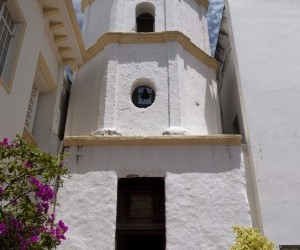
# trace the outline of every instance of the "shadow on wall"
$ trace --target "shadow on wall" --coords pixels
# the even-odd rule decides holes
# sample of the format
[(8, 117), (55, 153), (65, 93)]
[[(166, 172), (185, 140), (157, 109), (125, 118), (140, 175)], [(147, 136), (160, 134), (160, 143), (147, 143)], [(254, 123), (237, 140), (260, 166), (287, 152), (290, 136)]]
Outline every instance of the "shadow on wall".
[(240, 169), (244, 164), (241, 155), (241, 146), (196, 146), (129, 146), (125, 147), (115, 146), (79, 147), (65, 148), (69, 155), (66, 160), (66, 165), (69, 169), (70, 173), (83, 174), (90, 172), (105, 171), (116, 171), (119, 177), (125, 177), (131, 174), (142, 176), (154, 176), (161, 177), (165, 176), (166, 172), (170, 172), (179, 174), (184, 173), (222, 173), (229, 172), (235, 169)]
[[(196, 2), (198, 1), (192, 0), (184, 0), (184, 2), (185, 2), (197, 13), (199, 13), (199, 9), (202, 8), (202, 4), (201, 7), (199, 3)], [(202, 19), (202, 17), (203, 16), (199, 15), (199, 19)]]
[(205, 97), (205, 101), (204, 116), (206, 124), (208, 134), (216, 134), (218, 130), (219, 131), (217, 118), (219, 107), (217, 104), (217, 101), (215, 96), (212, 91), (212, 81), (211, 79), (207, 79)]

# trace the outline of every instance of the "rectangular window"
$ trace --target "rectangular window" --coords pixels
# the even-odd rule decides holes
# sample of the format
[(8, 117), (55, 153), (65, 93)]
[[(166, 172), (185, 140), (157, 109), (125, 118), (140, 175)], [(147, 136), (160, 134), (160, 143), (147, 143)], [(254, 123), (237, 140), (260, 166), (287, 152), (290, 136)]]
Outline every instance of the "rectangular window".
[(17, 2), (17, 0), (0, 0), (0, 83), (9, 94), (10, 91), (19, 57), (19, 55), (25, 30), (26, 23), (25, 19)]
[(8, 52), (11, 40), (13, 36), (13, 31), (15, 23), (5, 3), (4, 4), (4, 0), (0, 0), (0, 75), (2, 75), (4, 67), (4, 66)]

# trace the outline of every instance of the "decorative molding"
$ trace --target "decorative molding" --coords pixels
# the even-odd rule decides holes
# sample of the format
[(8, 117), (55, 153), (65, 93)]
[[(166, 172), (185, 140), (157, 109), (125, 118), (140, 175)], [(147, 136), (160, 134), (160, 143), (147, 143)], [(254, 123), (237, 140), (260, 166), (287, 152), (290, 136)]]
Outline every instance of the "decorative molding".
[(40, 67), (46, 79), (47, 83), (47, 84), (52, 92), (56, 91), (57, 85), (52, 76), (50, 72), (46, 62), (42, 54), (43, 53), (40, 53), (38, 59), (38, 64)]
[(82, 0), (81, 3), (81, 11), (84, 13), (87, 6), (88, 6), (94, 2), (96, 0)]
[(59, 43), (64, 41), (68, 39), (69, 38), (65, 35), (54, 35), (54, 41), (55, 43)]
[[(162, 43), (170, 41), (177, 41), (181, 43), (185, 48), (197, 58), (208, 65), (210, 67), (217, 71), (218, 67), (218, 64), (216, 60), (208, 55), (194, 44), (190, 40), (189, 38), (180, 32), (176, 31), (145, 33), (112, 33), (110, 32), (105, 34), (92, 46), (87, 50), (86, 50), (80, 30), (77, 21), (73, 5), (71, 0), (64, 0), (65, 6), (66, 4), (69, 19), (73, 28), (73, 30), (77, 43), (81, 56), (83, 59), (83, 64), (87, 62), (103, 49), (107, 44), (115, 42), (124, 43), (150, 43), (155, 42)], [(60, 10), (56, 8), (44, 8), (43, 12), (45, 16), (52, 15)], [(57, 22), (58, 23), (49, 23), (50, 30), (53, 31), (62, 27), (65, 24)], [(82, 0), (81, 3), (83, 13), (87, 6), (95, 2), (95, 0)], [(201, 5), (207, 10), (209, 4), (208, 0), (194, 0)], [(55, 34), (54, 37), (54, 41), (57, 43), (69, 38)], [(71, 65), (72, 68), (76, 68), (77, 61)]]
[(113, 43), (127, 44), (148, 43), (164, 43), (168, 42), (175, 41), (179, 42), (185, 49), (193, 55), (199, 60), (206, 64), (207, 66), (212, 68), (217, 73), (219, 65), (217, 61), (202, 50), (193, 43), (192, 43), (190, 39), (182, 33), (178, 31), (167, 31), (165, 32), (141, 33), (131, 33), (113, 32), (109, 32), (100, 37), (96, 43), (87, 50), (84, 56), (84, 63), (90, 60), (94, 57), (101, 51), (105, 48), (106, 45)]
[(60, 55), (61, 56), (62, 56), (66, 53), (68, 53), (72, 51), (73, 50), (69, 47), (58, 47), (58, 52)]
[(75, 58), (62, 58), (63, 65), (64, 64), (74, 64), (76, 62)]
[(58, 8), (43, 8), (43, 15), (46, 17), (53, 15), (60, 13), (59, 12)]
[(190, 145), (217, 145), (221, 146), (232, 145), (242, 145), (242, 137), (239, 135), (213, 135), (191, 136), (183, 136), (153, 136), (149, 137), (135, 136), (73, 136), (65, 137), (64, 142), (64, 146), (73, 146), (71, 147), (80, 146), (167, 146)]
[(76, 39), (78, 46), (82, 57), (83, 59), (86, 52), (85, 46), (83, 40), (80, 29), (78, 24), (76, 15), (74, 9), (73, 5), (72, 0), (65, 0), (66, 8), (67, 6), (68, 15), (70, 19), (71, 23)]
[(208, 11), (209, 3), (209, 1), (207, 0), (196, 0), (196, 1), (198, 4), (203, 6), (206, 12)]
[(64, 24), (61, 22), (50, 22), (49, 25), (50, 30), (53, 31), (60, 28), (64, 27)]

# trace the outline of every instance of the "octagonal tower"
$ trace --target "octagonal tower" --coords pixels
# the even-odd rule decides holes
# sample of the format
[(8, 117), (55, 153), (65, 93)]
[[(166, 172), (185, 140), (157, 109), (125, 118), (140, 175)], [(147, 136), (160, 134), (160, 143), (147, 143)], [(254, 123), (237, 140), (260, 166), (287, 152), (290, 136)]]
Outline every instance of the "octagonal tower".
[(206, 16), (208, 0), (83, 0), (84, 20), (82, 33), (86, 48), (85, 63), (75, 72), (71, 92), (64, 145), (69, 155), (66, 161), (72, 175), (58, 194), (61, 205), (57, 212), (70, 226), (69, 238), (65, 245), (65, 249), (138, 250), (208, 250), (228, 249), (231, 239), (231, 227), (235, 224), (249, 225), (251, 221), (245, 185), (244, 159), (239, 135), (222, 135), (216, 79), (218, 64), (210, 55)]
[[(220, 117), (215, 74), (217, 63), (210, 56), (206, 16), (206, 7), (201, 1), (189, 0), (180, 1), (176, 0), (128, 1), (120, 0), (110, 1), (98, 0), (86, 6), (83, 27), (83, 34), (86, 46), (91, 46), (88, 51), (88, 62), (80, 68), (75, 79), (69, 119), (71, 123), (69, 135), (109, 134), (122, 135), (151, 135), (174, 134), (201, 135), (216, 134), (221, 133)], [(152, 94), (141, 96), (150, 98), (141, 100), (140, 93), (134, 97), (134, 91), (143, 92), (148, 89)], [(152, 98), (151, 105), (135, 105), (133, 98), (139, 98), (140, 102), (148, 102)]]

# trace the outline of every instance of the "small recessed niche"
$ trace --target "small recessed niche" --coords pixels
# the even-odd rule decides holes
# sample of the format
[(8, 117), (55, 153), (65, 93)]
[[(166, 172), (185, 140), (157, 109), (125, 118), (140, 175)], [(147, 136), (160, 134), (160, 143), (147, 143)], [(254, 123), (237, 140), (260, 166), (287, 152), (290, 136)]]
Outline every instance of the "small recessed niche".
[(145, 85), (140, 85), (142, 86), (138, 86), (133, 90), (132, 95), (132, 102), (136, 107), (141, 108), (146, 108), (150, 106), (154, 103), (155, 99), (155, 92), (153, 88), (149, 86)]

